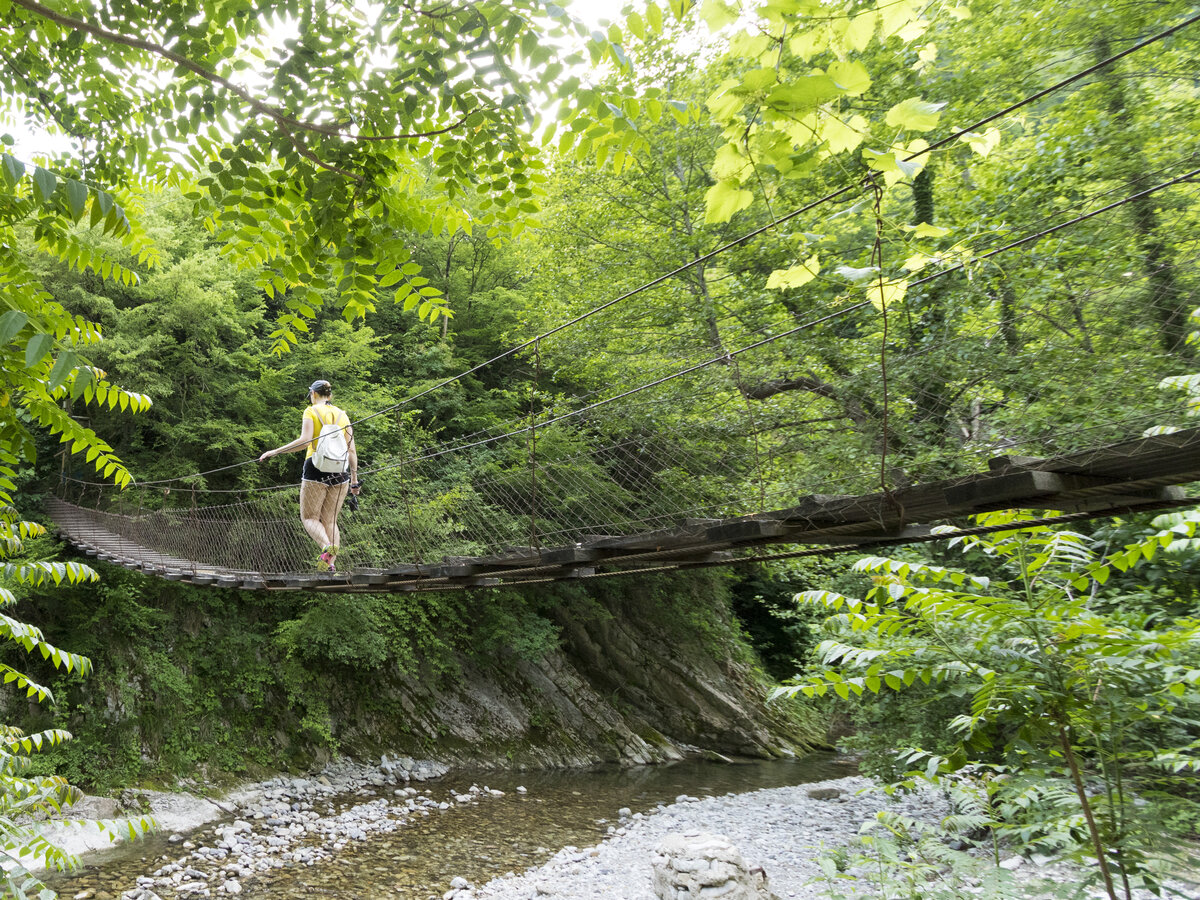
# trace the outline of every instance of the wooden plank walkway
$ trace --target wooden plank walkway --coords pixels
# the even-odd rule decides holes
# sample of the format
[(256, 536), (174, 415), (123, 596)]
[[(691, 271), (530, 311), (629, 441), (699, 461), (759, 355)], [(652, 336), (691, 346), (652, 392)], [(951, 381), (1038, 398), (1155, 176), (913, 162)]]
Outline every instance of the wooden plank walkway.
[(678, 527), (624, 536), (594, 536), (571, 546), (520, 549), (484, 557), (445, 560), (434, 565), (401, 564), (389, 569), (353, 570), (344, 574), (291, 573), (273, 576), (169, 556), (100, 527), (88, 510), (48, 497), (45, 505), (63, 540), (90, 556), (160, 577), (202, 585), (245, 589), (380, 592), (456, 589), (516, 585), (656, 569), (719, 565), (738, 562), (740, 551), (769, 545), (788, 544), (838, 547), (867, 547), (935, 539), (932, 524), (992, 510), (1029, 509), (1100, 515), (1186, 504), (1187, 495), (1180, 486), (1200, 479), (1200, 427), (1045, 459), (1001, 457), (990, 460), (988, 472), (884, 493), (850, 496), (813, 495), (790, 508), (727, 520), (687, 520)]

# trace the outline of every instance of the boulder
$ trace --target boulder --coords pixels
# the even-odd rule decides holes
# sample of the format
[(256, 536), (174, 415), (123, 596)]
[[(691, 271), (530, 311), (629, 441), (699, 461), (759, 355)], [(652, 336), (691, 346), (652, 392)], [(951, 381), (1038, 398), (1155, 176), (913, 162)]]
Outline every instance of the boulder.
[(68, 808), (66, 814), (73, 818), (84, 819), (114, 819), (122, 815), (123, 811), (119, 800), (113, 798), (94, 796), (89, 795), (82, 798)]
[(807, 791), (807, 796), (811, 799), (822, 801), (836, 800), (841, 796), (842, 791), (836, 788), (816, 788)]
[(703, 898), (719, 898), (723, 900), (779, 900), (768, 888), (762, 868), (750, 869), (739, 851), (725, 836), (698, 832), (671, 834), (662, 840), (651, 859), (653, 891), (658, 900), (699, 900)]

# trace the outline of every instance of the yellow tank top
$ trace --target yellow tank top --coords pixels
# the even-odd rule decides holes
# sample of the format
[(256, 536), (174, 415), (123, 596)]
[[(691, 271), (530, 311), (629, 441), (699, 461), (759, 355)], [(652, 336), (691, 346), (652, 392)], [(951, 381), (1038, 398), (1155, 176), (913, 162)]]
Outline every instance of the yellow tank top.
[(316, 450), (317, 442), (321, 432), (322, 426), (339, 426), (347, 429), (350, 425), (348, 417), (344, 411), (333, 405), (326, 403), (319, 407), (309, 406), (305, 411), (304, 416), (312, 420), (314, 424), (313, 438), (309, 443), (306, 454), (306, 459), (310, 458)]

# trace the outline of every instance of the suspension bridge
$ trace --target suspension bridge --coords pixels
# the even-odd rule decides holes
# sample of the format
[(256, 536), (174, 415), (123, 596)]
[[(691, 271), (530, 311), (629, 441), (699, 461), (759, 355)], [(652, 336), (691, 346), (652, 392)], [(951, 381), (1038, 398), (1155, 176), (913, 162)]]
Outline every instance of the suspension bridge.
[[(1031, 510), (1029, 521), (1064, 521), (1200, 504), (1185, 486), (1200, 479), (1200, 428), (1185, 428), (1187, 408), (1169, 379), (1200, 371), (1195, 342), (1189, 341), (1200, 252), (1200, 149), (1181, 140), (1176, 157), (1080, 180), (1048, 207), (1001, 194), (986, 215), (995, 225), (963, 251), (933, 248), (926, 267), (908, 275), (903, 303), (872, 303), (871, 287), (900, 277), (913, 249), (902, 227), (912, 205), (862, 178), (393, 406), (354, 418), (365, 488), (359, 511), (343, 510), (339, 574), (315, 571), (315, 548), (300, 525), (296, 484), (260, 485), (249, 460), (118, 489), (64, 472), (59, 493), (45, 504), (63, 539), (90, 556), (170, 580), (248, 590), (411, 591), (513, 586), (723, 565), (939, 539), (993, 528), (968, 517), (996, 510)], [(788, 228), (813, 235), (850, 216), (863, 216), (862, 241), (822, 254), (821, 277), (787, 292), (766, 291), (736, 254)], [(499, 363), (506, 366), (522, 407), (507, 424), (471, 433), (431, 419), (421, 402)], [(1029, 103), (1071, 105), (1088, 89), (1088, 76), (1154, 44), (1155, 37), (931, 144), (930, 152)], [(1094, 130), (1094, 158), (1119, 157), (1120, 135)]]

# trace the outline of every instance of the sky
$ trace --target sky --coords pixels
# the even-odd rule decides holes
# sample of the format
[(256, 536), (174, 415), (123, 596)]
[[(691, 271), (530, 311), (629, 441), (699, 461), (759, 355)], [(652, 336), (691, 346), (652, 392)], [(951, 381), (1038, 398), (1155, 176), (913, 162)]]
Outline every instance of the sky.
[[(29, 129), (19, 117), (6, 110), (0, 116), (0, 133), (6, 132), (14, 138), (15, 144), (12, 152), (19, 158), (28, 161), (35, 157), (62, 152), (69, 150), (69, 143), (65, 138)], [(619, 16), (620, 10), (629, 0), (558, 0), (576, 16), (594, 28), (603, 20), (615, 21)]]

